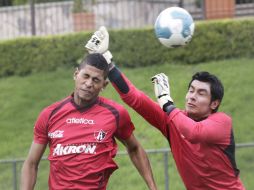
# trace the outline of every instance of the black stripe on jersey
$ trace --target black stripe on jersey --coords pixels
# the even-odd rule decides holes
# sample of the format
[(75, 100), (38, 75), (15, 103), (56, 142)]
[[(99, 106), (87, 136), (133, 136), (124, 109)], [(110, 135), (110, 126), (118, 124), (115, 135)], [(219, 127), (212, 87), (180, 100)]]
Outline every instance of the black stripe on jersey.
[(72, 98), (67, 98), (67, 99), (60, 103), (51, 113), (48, 119), (48, 122), (52, 116), (66, 104), (71, 101)]
[(237, 167), (235, 159), (235, 144), (233, 130), (231, 130), (230, 143), (230, 145), (225, 149), (223, 151), (226, 155), (231, 163), (232, 166), (234, 170), (235, 176), (238, 176), (240, 172), (238, 168)]
[(48, 117), (47, 127), (47, 131), (48, 129), (48, 123), (51, 117), (59, 110), (66, 104), (71, 101), (72, 98), (66, 98), (68, 99), (64, 100), (54, 109), (53, 110), (50, 114), (49, 119)]
[(112, 106), (108, 104), (106, 104), (100, 101), (98, 104), (99, 105), (106, 108), (110, 111), (111, 111), (111, 113), (115, 116), (117, 127), (118, 129), (119, 125), (119, 113), (117, 109), (116, 109)]
[(48, 123), (51, 117), (59, 110), (66, 104), (71, 101), (72, 98), (66, 98), (68, 99), (64, 100), (61, 102), (60, 103), (55, 109), (54, 108), (50, 114), (50, 115), (48, 119), (47, 126), (47, 131), (48, 129)]

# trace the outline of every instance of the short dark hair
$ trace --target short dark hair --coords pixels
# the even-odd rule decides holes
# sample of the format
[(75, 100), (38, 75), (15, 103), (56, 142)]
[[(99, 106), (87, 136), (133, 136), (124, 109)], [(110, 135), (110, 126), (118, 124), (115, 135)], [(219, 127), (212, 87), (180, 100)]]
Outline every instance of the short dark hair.
[[(191, 80), (188, 86), (189, 89), (191, 84), (194, 80), (202, 81), (200, 82), (206, 82), (210, 84), (211, 98), (211, 102), (217, 100), (222, 101), (224, 94), (224, 89), (223, 85), (219, 79), (214, 75), (209, 73), (210, 72), (203, 71), (202, 72), (198, 72), (193, 75)], [(217, 112), (219, 105), (218, 106), (213, 112)]]
[(98, 53), (91, 53), (93, 54), (88, 54), (81, 62), (78, 67), (79, 70), (81, 70), (86, 64), (92, 66), (96, 67), (96, 68), (101, 70), (104, 71), (104, 78), (106, 79), (108, 76), (109, 70), (109, 66), (106, 60), (102, 54)]

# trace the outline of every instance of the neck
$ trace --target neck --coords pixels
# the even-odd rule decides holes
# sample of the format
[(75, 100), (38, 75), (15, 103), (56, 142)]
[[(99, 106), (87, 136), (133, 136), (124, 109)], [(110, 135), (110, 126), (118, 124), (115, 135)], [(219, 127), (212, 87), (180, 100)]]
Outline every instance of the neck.
[(98, 97), (95, 98), (87, 101), (87, 100), (82, 99), (76, 96), (75, 95), (74, 93), (74, 102), (78, 107), (82, 107), (82, 108), (86, 107), (90, 107), (92, 105), (97, 101)]
[(188, 117), (189, 117), (195, 121), (198, 122), (203, 120), (207, 118), (210, 114), (200, 116), (189, 114), (188, 113)]

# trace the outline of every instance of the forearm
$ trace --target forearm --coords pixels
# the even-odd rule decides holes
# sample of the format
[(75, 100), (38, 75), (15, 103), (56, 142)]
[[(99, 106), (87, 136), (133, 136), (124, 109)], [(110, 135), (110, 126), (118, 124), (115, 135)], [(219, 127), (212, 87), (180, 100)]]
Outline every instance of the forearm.
[(25, 161), (24, 165), (23, 165), (21, 173), (21, 177), (20, 190), (33, 190), (36, 182), (38, 167), (36, 165), (30, 164), (29, 164)]
[(109, 74), (108, 76), (110, 81), (113, 85), (114, 87), (120, 95), (128, 94), (130, 91), (130, 85), (133, 85), (128, 80), (122, 73), (114, 64), (110, 64), (110, 69)]
[(152, 171), (149, 160), (148, 159), (147, 155), (142, 147), (138, 147), (133, 151), (129, 151), (129, 155), (131, 159), (131, 160), (137, 169), (138, 171), (145, 181), (150, 190), (156, 190), (157, 188), (154, 180)]

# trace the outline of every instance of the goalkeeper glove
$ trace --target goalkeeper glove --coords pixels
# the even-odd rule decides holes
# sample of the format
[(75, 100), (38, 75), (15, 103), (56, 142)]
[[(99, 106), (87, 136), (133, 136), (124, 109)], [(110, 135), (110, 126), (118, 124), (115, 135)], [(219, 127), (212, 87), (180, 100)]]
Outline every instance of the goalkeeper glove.
[(104, 57), (106, 60), (108, 64), (110, 64), (113, 56), (112, 55), (110, 51), (108, 50), (109, 42), (109, 35), (107, 30), (106, 27), (102, 26), (101, 26), (98, 31), (94, 32), (94, 33), (89, 41), (86, 43), (85, 47), (88, 51), (90, 53), (101, 53)]
[(154, 89), (155, 95), (160, 106), (165, 112), (170, 112), (174, 109), (173, 100), (170, 95), (170, 88), (168, 80), (168, 78), (163, 72), (152, 77), (151, 79), (154, 84)]

